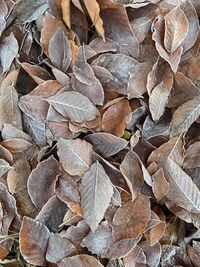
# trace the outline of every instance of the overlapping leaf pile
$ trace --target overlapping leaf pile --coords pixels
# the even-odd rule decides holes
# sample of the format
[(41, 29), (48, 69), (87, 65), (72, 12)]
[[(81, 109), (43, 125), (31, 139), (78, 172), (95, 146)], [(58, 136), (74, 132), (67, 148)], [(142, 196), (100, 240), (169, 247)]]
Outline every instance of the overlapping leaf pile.
[(18, 1), (0, 0), (0, 75), (1, 80), (0, 93), (0, 129), (1, 133), (0, 152), (0, 260), (6, 266), (26, 266), (91, 267), (145, 267), (200, 266), (200, 88), (200, 39), (199, 32), (200, 0), (194, 0), (24, 0)]

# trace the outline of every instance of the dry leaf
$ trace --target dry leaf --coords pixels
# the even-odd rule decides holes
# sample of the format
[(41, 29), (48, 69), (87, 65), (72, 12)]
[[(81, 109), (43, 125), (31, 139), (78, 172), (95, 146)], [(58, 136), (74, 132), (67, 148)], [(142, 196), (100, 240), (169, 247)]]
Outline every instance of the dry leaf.
[(39, 163), (35, 169), (33, 169), (29, 177), (28, 178), (27, 184), (28, 192), (33, 203), (38, 209), (41, 209), (46, 202), (54, 195), (55, 191), (57, 176), (60, 172), (59, 165), (58, 163), (52, 155), (50, 158)]
[(71, 175), (78, 175), (80, 176), (84, 174), (90, 168), (91, 162), (92, 148), (91, 144), (90, 144), (83, 140), (79, 139), (72, 140), (68, 140), (61, 138), (60, 138), (57, 145), (58, 149), (58, 155), (61, 163), (64, 169)]
[(71, 27), (71, 23), (70, 10), (70, 0), (61, 0), (61, 4), (62, 12), (63, 19), (70, 30)]
[(53, 35), (50, 40), (49, 42), (48, 51), (49, 58), (55, 67), (60, 70), (64, 72), (66, 72), (70, 64), (72, 58), (71, 47), (70, 49), (70, 44), (63, 30), (62, 29), (58, 29)]
[(98, 117), (99, 113), (97, 109), (87, 97), (77, 92), (69, 91), (71, 92), (65, 92), (51, 97), (47, 99), (48, 103), (51, 105), (60, 113), (65, 117), (69, 118), (73, 121), (78, 122), (93, 120), (97, 115)]
[(86, 136), (85, 140), (91, 143), (96, 151), (105, 157), (109, 157), (115, 154), (116, 154), (127, 146), (128, 142), (125, 140), (108, 133), (95, 133)]
[(142, 195), (140, 195), (132, 201), (129, 201), (120, 207), (115, 214), (113, 220), (113, 237), (115, 241), (123, 239), (136, 238), (144, 231), (150, 219), (151, 214), (150, 209), (150, 204), (149, 200), (146, 196)]
[(20, 231), (19, 241), (20, 245), (20, 251), (24, 259), (28, 262), (35, 265), (46, 265), (46, 258), (45, 258), (48, 242), (50, 235), (50, 233), (47, 227), (41, 223), (29, 218), (25, 216), (23, 220), (22, 227)]
[(177, 205), (191, 212), (198, 213), (199, 213), (200, 209), (200, 192), (198, 188), (192, 180), (175, 162), (169, 158), (165, 161), (165, 162), (163, 166), (164, 173), (166, 178), (170, 185), (170, 188), (167, 194), (167, 198), (172, 201)]
[(82, 178), (80, 191), (81, 195), (81, 204), (83, 211), (83, 215), (85, 220), (89, 225), (93, 233), (97, 228), (99, 223), (103, 218), (106, 210), (110, 202), (111, 198), (113, 194), (113, 186), (110, 181), (110, 180), (101, 164), (97, 160), (86, 173)]
[(79, 255), (71, 257), (68, 257), (62, 260), (58, 265), (58, 267), (64, 267), (66, 266), (71, 267), (75, 266), (84, 267), (103, 267), (103, 265), (95, 258), (91, 256), (82, 254), (84, 255)]
[(182, 9), (178, 6), (177, 6), (164, 17), (165, 21), (165, 28), (164, 45), (166, 49), (169, 53), (172, 53), (176, 51), (178, 47), (182, 44), (187, 35), (189, 28), (189, 23), (185, 14)]

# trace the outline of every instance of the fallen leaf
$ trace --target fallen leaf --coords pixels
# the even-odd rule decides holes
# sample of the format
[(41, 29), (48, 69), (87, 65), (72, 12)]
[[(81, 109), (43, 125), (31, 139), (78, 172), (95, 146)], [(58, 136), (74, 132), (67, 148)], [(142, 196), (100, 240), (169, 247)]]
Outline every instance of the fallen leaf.
[(24, 259), (28, 262), (35, 265), (46, 265), (46, 260), (45, 256), (47, 251), (48, 241), (50, 237), (50, 233), (47, 227), (41, 223), (34, 220), (25, 216), (23, 219), (22, 226), (21, 228), (19, 237), (20, 251)]
[(60, 113), (65, 117), (69, 117), (72, 121), (79, 122), (87, 121), (92, 120), (97, 116), (99, 115), (99, 113), (97, 109), (87, 97), (77, 92), (71, 91), (69, 92), (64, 92), (46, 99), (47, 102), (51, 105)]
[(85, 139), (87, 141), (92, 144), (95, 150), (96, 151), (101, 154), (105, 157), (109, 157), (116, 154), (127, 146), (128, 142), (125, 140), (108, 133), (92, 133), (94, 134), (87, 135)]
[(61, 163), (64, 169), (71, 175), (83, 175), (89, 169), (91, 164), (92, 146), (87, 142), (83, 140), (79, 139), (72, 140), (68, 140), (61, 138), (60, 138), (57, 145), (58, 149), (58, 155)]
[(115, 214), (113, 220), (113, 237), (115, 241), (132, 238), (137, 238), (145, 229), (150, 219), (151, 214), (150, 209), (150, 204), (149, 200), (146, 196), (142, 195), (140, 195), (132, 201), (129, 201), (120, 207)]
[(4, 72), (8, 71), (13, 61), (17, 55), (19, 47), (17, 40), (12, 32), (11, 31), (10, 35), (9, 35), (2, 40), (0, 46), (0, 55), (1, 71)]
[(163, 169), (159, 169), (152, 177), (153, 182), (152, 187), (153, 192), (155, 196), (158, 201), (162, 200), (167, 194), (170, 189), (170, 185), (166, 179), (164, 175)]
[(171, 123), (170, 136), (173, 137), (181, 133), (187, 132), (189, 128), (195, 121), (199, 116), (200, 114), (200, 99), (199, 97), (195, 97), (197, 98), (188, 101), (183, 104), (178, 108), (175, 110)]
[(70, 44), (63, 30), (62, 29), (58, 29), (53, 35), (50, 40), (49, 42), (48, 51), (49, 58), (55, 67), (60, 70), (64, 72), (66, 72), (70, 64), (72, 58), (71, 47), (70, 49)]
[(165, 22), (165, 26), (164, 45), (165, 47), (168, 52), (171, 53), (175, 52), (178, 47), (182, 44), (187, 35), (189, 28), (189, 23), (185, 14), (182, 9), (178, 6), (171, 10), (164, 18)]
[(99, 223), (103, 218), (106, 210), (110, 202), (111, 198), (113, 194), (113, 186), (110, 181), (110, 180), (101, 164), (97, 160), (90, 168), (82, 178), (81, 183), (80, 191), (81, 195), (81, 204), (83, 211), (83, 215), (85, 220), (89, 225), (93, 233), (97, 228)]
[(62, 15), (63, 19), (70, 30), (71, 26), (71, 23), (70, 10), (71, 12), (70, 7), (70, 0), (61, 0)]
[(82, 254), (84, 255), (79, 255), (71, 257), (68, 257), (64, 259), (59, 263), (58, 264), (59, 267), (63, 267), (67, 266), (70, 267), (76, 266), (83, 267), (103, 267), (103, 265), (95, 258), (91, 256)]
[(54, 195), (55, 191), (57, 176), (60, 172), (58, 163), (52, 155), (50, 158), (39, 163), (35, 169), (33, 169), (29, 177), (28, 178), (27, 184), (28, 192), (30, 196), (31, 200), (36, 207), (40, 210), (47, 201)]

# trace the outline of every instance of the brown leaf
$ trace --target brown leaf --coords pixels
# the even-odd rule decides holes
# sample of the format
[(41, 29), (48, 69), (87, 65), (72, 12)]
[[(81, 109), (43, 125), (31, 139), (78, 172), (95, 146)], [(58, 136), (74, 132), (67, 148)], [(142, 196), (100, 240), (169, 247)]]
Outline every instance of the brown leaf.
[(154, 121), (158, 121), (163, 114), (168, 101), (168, 97), (170, 93), (170, 92), (165, 84), (166, 83), (161, 82), (160, 84), (155, 87), (154, 88), (150, 95), (149, 100), (149, 107), (152, 117)]
[(37, 84), (40, 84), (47, 80), (50, 80), (51, 78), (51, 76), (45, 69), (35, 65), (32, 65), (26, 62), (22, 62), (24, 63), (21, 63), (21, 65), (26, 72), (32, 77)]
[(2, 176), (10, 170), (12, 169), (12, 168), (8, 162), (3, 159), (0, 159), (0, 178)]
[(62, 201), (67, 203), (68, 198), (69, 199), (74, 202), (80, 202), (80, 198), (77, 184), (76, 183), (70, 176), (68, 173), (63, 171), (61, 175), (58, 179), (56, 185), (55, 193), (58, 198)]
[(35, 169), (33, 169), (29, 177), (28, 178), (27, 184), (28, 192), (33, 203), (38, 209), (41, 209), (46, 202), (54, 195), (57, 176), (60, 172), (58, 163), (54, 158), (52, 155), (50, 158), (39, 163)]
[(7, 182), (9, 191), (10, 191), (15, 198), (16, 200), (17, 209), (18, 213), (22, 216), (26, 216), (33, 217), (36, 215), (36, 209), (32, 203), (27, 190), (27, 184), (28, 176), (30, 175), (31, 171), (28, 161), (24, 160), (19, 160), (13, 165), (13, 169), (10, 170), (7, 177)]
[(45, 258), (48, 242), (50, 235), (50, 233), (47, 227), (41, 223), (29, 218), (25, 216), (23, 219), (22, 227), (21, 228), (19, 238), (20, 251), (24, 259), (28, 262), (35, 265), (41, 265), (39, 266), (46, 265), (46, 262), (47, 263)]
[(54, 195), (54, 196), (49, 199), (46, 204), (45, 204), (37, 215), (35, 219), (40, 222), (46, 225), (50, 231), (54, 232), (58, 232), (63, 221), (64, 216), (68, 208), (66, 204), (62, 202)]
[(60, 138), (57, 145), (58, 149), (58, 155), (61, 163), (64, 169), (71, 175), (78, 175), (80, 176), (84, 174), (89, 169), (91, 164), (92, 146), (87, 142), (83, 140), (79, 139), (72, 140), (68, 140), (61, 138)]
[(195, 99), (191, 100), (188, 101), (181, 105), (173, 114), (172, 120), (171, 123), (170, 136), (173, 137), (181, 133), (187, 132), (189, 128), (195, 121), (199, 116), (200, 114), (200, 97), (196, 97)]
[(185, 14), (182, 9), (178, 6), (172, 10), (164, 17), (165, 21), (165, 26), (164, 45), (165, 47), (168, 52), (171, 53), (175, 52), (178, 47), (182, 44), (187, 35), (189, 28), (189, 23)]
[(165, 161), (163, 168), (165, 176), (168, 181), (170, 185), (170, 188), (167, 194), (167, 198), (171, 201), (175, 203), (177, 205), (191, 212), (198, 213), (199, 213), (200, 209), (199, 196), (200, 198), (200, 192), (199, 190), (192, 180), (174, 161), (169, 158)]
[(170, 184), (168, 182), (165, 178), (164, 173), (162, 168), (158, 170), (152, 177), (153, 180), (152, 189), (155, 196), (158, 201), (162, 200), (167, 194), (170, 188)]
[(51, 105), (60, 113), (65, 117), (69, 118), (73, 121), (78, 122), (93, 120), (97, 115), (98, 117), (99, 113), (97, 109), (89, 99), (85, 96), (77, 92), (71, 91), (69, 92), (65, 92), (51, 97), (47, 99), (47, 102)]
[(52, 80), (49, 80), (39, 85), (30, 93), (26, 95), (21, 97), (19, 101), (19, 106), (22, 111), (32, 119), (34, 120), (41, 121), (41, 122), (45, 120), (47, 116), (49, 105), (45, 100), (54, 95), (63, 87), (56, 81)]
[(113, 237), (115, 241), (123, 239), (136, 238), (144, 231), (150, 219), (151, 213), (150, 208), (150, 204), (149, 200), (146, 196), (142, 195), (140, 195), (132, 201), (129, 201), (120, 207), (117, 211), (114, 216), (113, 223)]
[(91, 256), (82, 254), (84, 255), (79, 255), (71, 257), (68, 257), (64, 259), (60, 262), (58, 263), (58, 267), (67, 267), (65, 266), (72, 267), (76, 266), (83, 267), (103, 267), (103, 265), (95, 258)]
[(84, 220), (83, 220), (79, 222), (78, 223), (76, 226), (73, 225), (68, 228), (65, 234), (64, 232), (63, 235), (64, 236), (68, 239), (74, 244), (76, 245), (76, 247), (80, 245), (83, 239), (90, 233), (90, 229), (88, 225), (86, 224)]
[(107, 209), (113, 194), (113, 186), (110, 180), (101, 164), (97, 160), (86, 173), (82, 178), (81, 183), (80, 191), (81, 195), (81, 206), (83, 210), (83, 215), (85, 220), (88, 224), (93, 232), (97, 229), (99, 222), (103, 219), (105, 211)]
[(46, 253), (46, 258), (47, 262), (52, 263), (58, 264), (59, 262), (65, 258), (73, 255), (76, 254), (76, 249), (74, 245), (66, 238), (61, 236), (58, 234), (51, 234), (48, 243), (48, 245)]
[(116, 54), (106, 53), (108, 54), (103, 54), (98, 57), (92, 64), (97, 65), (105, 68), (112, 74), (113, 78), (113, 79), (108, 82), (104, 85), (105, 90), (111, 91), (115, 91), (120, 94), (126, 95), (127, 93), (127, 88), (130, 77), (130, 73), (133, 73), (134, 71), (135, 66), (139, 63), (134, 59), (125, 55), (120, 54)]
[(100, 16), (100, 10), (99, 6), (98, 1), (94, 0), (89, 2), (87, 0), (83, 0), (83, 2), (85, 6), (94, 25), (98, 33), (103, 39), (105, 38), (104, 33), (103, 22)]
[(99, 80), (95, 77), (94, 72), (90, 65), (88, 64), (84, 58), (83, 59), (79, 59), (77, 60), (75, 65), (73, 68), (72, 85), (72, 86), (74, 90), (79, 92), (88, 97), (94, 104), (99, 105), (103, 105), (104, 99), (104, 91), (102, 86)]
[(178, 66), (180, 62), (181, 56), (183, 52), (183, 47), (181, 46), (178, 47), (174, 53), (168, 53), (166, 49), (165, 49), (163, 45), (164, 39), (164, 18), (160, 17), (158, 17), (154, 23), (152, 38), (155, 41), (155, 45), (157, 50), (158, 51), (160, 56), (166, 60), (170, 65), (173, 72), (176, 72), (178, 68)]
[(185, 153), (185, 157), (183, 165), (184, 169), (191, 168), (196, 168), (200, 167), (199, 161), (200, 143), (198, 140), (197, 142), (196, 142), (189, 146)]
[(50, 40), (49, 42), (48, 51), (49, 58), (55, 67), (60, 70), (64, 72), (66, 72), (70, 64), (72, 58), (71, 47), (70, 49), (70, 44), (63, 30), (62, 29), (58, 29), (53, 35)]
[(123, 258), (125, 266), (126, 267), (135, 267), (139, 266), (143, 267), (146, 266), (147, 262), (146, 260), (146, 256), (142, 248), (138, 245), (128, 254), (128, 255)]
[(128, 100), (124, 99), (121, 100), (115, 104), (110, 106), (105, 112), (103, 115), (102, 122), (102, 128), (104, 132), (110, 133), (119, 137), (120, 137), (123, 135), (125, 128), (126, 122), (127, 122), (130, 115), (131, 110), (130, 107)]
[(23, 139), (15, 138), (11, 139), (8, 139), (1, 142), (1, 145), (5, 147), (7, 149), (12, 153), (19, 153), (23, 152), (31, 147), (33, 144)]
[(1, 91), (0, 102), (0, 126), (2, 129), (3, 123), (7, 123), (19, 129), (22, 129), (22, 124), (21, 113), (18, 107), (18, 95), (14, 87), (13, 86), (9, 86), (7, 87), (3, 87)]
[(108, 133), (92, 133), (94, 134), (87, 135), (85, 138), (85, 140), (91, 143), (96, 151), (105, 157), (109, 157), (116, 154), (127, 146), (128, 142), (125, 140)]
[[(173, 86), (169, 99), (168, 107), (173, 108), (177, 108), (186, 102), (200, 96), (200, 89), (196, 86), (194, 84), (191, 80), (187, 78), (184, 74), (180, 72), (176, 72), (176, 73), (174, 76), (174, 82)], [(183, 97), (178, 97), (181, 95)]]
[(126, 10), (123, 6), (113, 3), (109, 1), (102, 0), (98, 0), (101, 9), (101, 13), (100, 13), (102, 18), (105, 31), (105, 36), (115, 41), (119, 46), (119, 52), (123, 54), (130, 55), (135, 58), (137, 58), (139, 54), (139, 44), (131, 28), (126, 11)]
[(3, 73), (9, 70), (10, 67), (14, 59), (17, 55), (19, 47), (17, 40), (12, 32), (9, 35), (2, 40), (1, 39), (0, 50), (0, 56), (1, 70)]
[(149, 31), (151, 27), (152, 21), (147, 17), (139, 17), (130, 22), (131, 26), (132, 29), (139, 43), (141, 43), (145, 40), (146, 36)]
[(171, 139), (167, 142), (163, 144), (152, 152), (149, 157), (148, 160), (149, 163), (153, 162), (157, 163), (161, 162), (162, 158), (170, 158), (174, 161), (180, 166), (182, 166), (184, 159), (184, 151), (185, 153), (184, 146), (184, 142), (182, 134), (177, 137), (175, 137)]
[(53, 16), (48, 13), (46, 13), (43, 22), (43, 27), (41, 31), (41, 36), (40, 41), (43, 47), (44, 51), (45, 54), (48, 55), (48, 50), (49, 42), (55, 32), (60, 28), (64, 31), (67, 36), (68, 32), (62, 21)]
[(132, 200), (134, 200), (138, 195), (139, 194), (143, 184), (143, 175), (142, 170), (137, 157), (133, 151), (129, 151), (124, 158), (123, 162), (120, 165), (120, 170), (122, 173), (126, 181), (132, 195)]

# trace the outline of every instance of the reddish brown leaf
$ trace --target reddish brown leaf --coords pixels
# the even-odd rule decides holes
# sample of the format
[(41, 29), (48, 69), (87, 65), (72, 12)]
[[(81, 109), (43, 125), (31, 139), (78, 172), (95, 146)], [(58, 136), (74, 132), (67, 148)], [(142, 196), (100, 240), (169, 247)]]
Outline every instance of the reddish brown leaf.
[(115, 241), (123, 239), (136, 238), (144, 231), (150, 219), (151, 214), (150, 210), (150, 206), (149, 199), (145, 196), (140, 194), (137, 198), (132, 201), (129, 201), (120, 207), (115, 214), (113, 221), (113, 237)]
[(46, 265), (46, 262), (47, 264), (45, 257), (47, 249), (48, 242), (50, 235), (50, 233), (47, 227), (41, 223), (27, 217), (24, 217), (23, 220), (22, 227), (20, 231), (19, 241), (20, 245), (20, 251), (24, 259), (28, 262), (35, 265), (41, 265), (39, 266)]
[(84, 255), (79, 255), (72, 257), (68, 257), (64, 259), (59, 263), (58, 264), (59, 267), (64, 267), (66, 266), (71, 267), (75, 266), (84, 267), (103, 267), (103, 265), (95, 258), (91, 256), (82, 254)]

